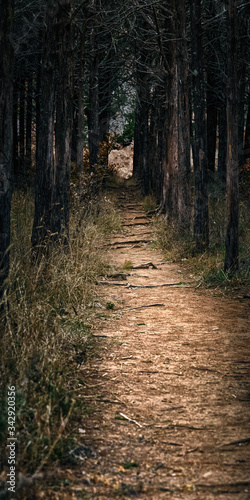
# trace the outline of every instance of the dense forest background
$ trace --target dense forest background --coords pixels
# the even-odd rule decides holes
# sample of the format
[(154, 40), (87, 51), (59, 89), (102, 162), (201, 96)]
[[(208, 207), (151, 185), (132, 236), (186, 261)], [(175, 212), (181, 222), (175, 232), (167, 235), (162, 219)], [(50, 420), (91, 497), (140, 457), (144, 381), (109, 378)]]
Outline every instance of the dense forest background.
[[(38, 442), (32, 453), (28, 446), (24, 452), (24, 461), (35, 466), (41, 457), (45, 437), (49, 441), (45, 414), (49, 398), (54, 401), (55, 422), (71, 411), (71, 399), (64, 398), (65, 378), (63, 380), (60, 362), (79, 340), (78, 335), (87, 328), (79, 318), (81, 307), (90, 301), (92, 283), (103, 272), (103, 261), (100, 259), (102, 238), (119, 224), (114, 207), (105, 198), (100, 201), (100, 193), (110, 170), (108, 156), (111, 149), (134, 142), (134, 176), (140, 184), (143, 196), (153, 196), (157, 204), (157, 213), (163, 216), (166, 241), (173, 232), (185, 241), (190, 255), (223, 255), (223, 265), (216, 270), (218, 279), (231, 279), (234, 274), (241, 280), (249, 279), (249, 241), (247, 240), (247, 214), (249, 214), (249, 177), (250, 177), (249, 2), (236, 0), (166, 0), (106, 1), (101, 0), (0, 0), (0, 294), (5, 358), (2, 369), (3, 393), (5, 383), (13, 376), (25, 382), (20, 383), (20, 406), (26, 407), (19, 424)], [(36, 389), (40, 395), (39, 406), (30, 430), (28, 409), (35, 406), (32, 398)], [(45, 283), (50, 283), (49, 295), (44, 298)], [(64, 328), (63, 345), (57, 332)], [(90, 212), (96, 223), (87, 224)], [(72, 324), (78, 341), (72, 341)], [(66, 315), (75, 314), (71, 324)], [(41, 331), (51, 332), (41, 339)], [(70, 338), (65, 333), (70, 323)], [(84, 349), (78, 345), (78, 357)], [(55, 383), (55, 365), (58, 366)], [(36, 429), (43, 427), (42, 435)]]

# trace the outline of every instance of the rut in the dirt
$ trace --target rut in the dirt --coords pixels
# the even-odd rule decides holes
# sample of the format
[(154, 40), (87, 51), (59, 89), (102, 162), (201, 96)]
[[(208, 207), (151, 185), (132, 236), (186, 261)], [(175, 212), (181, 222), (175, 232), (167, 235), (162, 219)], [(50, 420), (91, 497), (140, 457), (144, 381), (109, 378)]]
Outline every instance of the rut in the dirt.
[[(249, 370), (250, 365), (249, 346), (249, 307), (247, 302), (213, 297), (195, 286), (179, 264), (166, 263), (160, 251), (155, 251), (151, 244), (153, 237), (151, 221), (135, 201), (139, 196), (135, 188), (129, 192), (123, 191), (119, 195), (121, 215), (124, 221), (123, 232), (110, 242), (110, 257), (117, 271), (99, 288), (107, 303), (113, 304), (114, 309), (109, 311), (109, 317), (102, 320), (93, 333), (102, 345), (102, 356), (94, 367), (90, 364), (82, 366), (80, 376), (88, 378), (87, 400), (94, 409), (93, 414), (81, 423), (85, 430), (81, 463), (70, 479), (72, 485), (71, 494), (84, 491), (87, 498), (100, 499), (124, 498), (159, 499), (238, 499), (245, 500), (250, 498), (250, 435), (249, 412), (250, 405)], [(130, 271), (121, 271), (125, 262), (130, 262)]]

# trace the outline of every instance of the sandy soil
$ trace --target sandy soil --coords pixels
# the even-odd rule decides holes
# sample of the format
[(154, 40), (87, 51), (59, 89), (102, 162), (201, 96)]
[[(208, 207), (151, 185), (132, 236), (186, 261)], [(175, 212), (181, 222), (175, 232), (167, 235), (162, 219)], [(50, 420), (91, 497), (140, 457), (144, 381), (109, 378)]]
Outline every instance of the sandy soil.
[(110, 246), (110, 259), (118, 272), (127, 260), (136, 265), (152, 263), (144, 268), (128, 270), (124, 280), (119, 274), (109, 277), (100, 289), (103, 299), (115, 309), (107, 310), (93, 332), (101, 346), (101, 358), (81, 366), (78, 375), (86, 381), (84, 396), (93, 409), (93, 414), (82, 419), (78, 450), (79, 466), (62, 471), (69, 484), (56, 498), (114, 499), (119, 498), (160, 499), (245, 500), (250, 498), (250, 421), (249, 417), (250, 399), (249, 375), (250, 363), (249, 334), (249, 301), (215, 297), (196, 286), (179, 265), (164, 262), (162, 254), (151, 247), (152, 234), (151, 223), (138, 202), (139, 195), (135, 188), (119, 191), (119, 204), (124, 226), (122, 233), (114, 238)]

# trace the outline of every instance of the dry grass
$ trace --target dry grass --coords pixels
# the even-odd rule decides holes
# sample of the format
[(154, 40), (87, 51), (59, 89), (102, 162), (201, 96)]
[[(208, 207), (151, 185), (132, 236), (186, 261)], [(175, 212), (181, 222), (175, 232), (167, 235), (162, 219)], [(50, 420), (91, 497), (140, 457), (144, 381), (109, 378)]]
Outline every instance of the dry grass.
[[(4, 312), (1, 318), (1, 364), (0, 373), (1, 409), (0, 430), (2, 444), (2, 463), (6, 465), (7, 412), (6, 397), (8, 385), (14, 385), (16, 389), (16, 433), (18, 437), (18, 457), (19, 469), (24, 473), (33, 473), (43, 461), (65, 457), (73, 445), (72, 426), (62, 432), (63, 424), (69, 415), (72, 423), (80, 414), (90, 410), (79, 400), (75, 401), (74, 392), (81, 382), (77, 381), (78, 367), (95, 348), (89, 325), (95, 316), (96, 283), (101, 276), (106, 274), (108, 268), (107, 257), (104, 251), (104, 241), (108, 234), (120, 227), (120, 221), (112, 202), (105, 196), (94, 199), (86, 211), (79, 200), (75, 204), (70, 223), (70, 236), (67, 248), (59, 244), (48, 258), (42, 257), (39, 263), (33, 261), (30, 240), (34, 209), (32, 193), (16, 192), (13, 197), (12, 210), (12, 227), (11, 264), (9, 278), (9, 295), (4, 304)], [(80, 215), (82, 223), (78, 224)]]
[(183, 261), (189, 272), (193, 273), (196, 277), (198, 281), (208, 287), (221, 287), (225, 290), (234, 287), (248, 287), (250, 279), (250, 213), (248, 196), (242, 196), (240, 207), (239, 234), (240, 256), (240, 269), (238, 273), (231, 275), (223, 272), (225, 252), (226, 216), (226, 199), (217, 186), (213, 184), (210, 190), (209, 204), (210, 230), (210, 250), (200, 255), (196, 255), (192, 232), (189, 234), (178, 234), (174, 227), (168, 224), (162, 216), (155, 220), (155, 245), (163, 249), (166, 259), (174, 262), (179, 261)]

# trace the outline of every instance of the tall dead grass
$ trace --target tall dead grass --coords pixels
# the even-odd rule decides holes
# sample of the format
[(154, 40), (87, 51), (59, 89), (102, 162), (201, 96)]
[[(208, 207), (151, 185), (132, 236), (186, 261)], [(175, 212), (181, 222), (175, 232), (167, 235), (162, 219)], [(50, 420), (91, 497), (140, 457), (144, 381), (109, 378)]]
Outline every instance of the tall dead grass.
[(221, 286), (225, 288), (230, 288), (238, 286), (249, 286), (250, 278), (250, 216), (249, 197), (244, 190), (241, 194), (239, 227), (240, 265), (240, 271), (232, 276), (230, 273), (224, 273), (225, 241), (226, 231), (226, 197), (219, 186), (213, 181), (210, 186), (209, 205), (209, 230), (210, 246), (209, 251), (198, 255), (196, 254), (192, 231), (188, 233), (179, 234), (175, 227), (167, 223), (164, 217), (159, 217), (155, 222), (155, 244), (163, 249), (167, 259), (174, 262), (179, 261), (185, 262), (185, 267), (196, 276), (197, 280), (202, 284), (209, 287), (214, 286)]
[(104, 250), (104, 242), (109, 233), (119, 228), (120, 222), (113, 203), (104, 195), (88, 202), (88, 209), (82, 205), (80, 197), (75, 197), (70, 224), (70, 235), (67, 247), (59, 244), (47, 257), (43, 257), (37, 262), (33, 261), (30, 241), (34, 209), (32, 193), (17, 192), (13, 195), (12, 206), (12, 223), (11, 259), (9, 278), (9, 292), (3, 303), (4, 310), (1, 319), (0, 384), (1, 402), (0, 432), (2, 445), (1, 450), (2, 467), (7, 466), (6, 453), (7, 425), (7, 388), (14, 385), (16, 389), (16, 434), (18, 441), (18, 450), (17, 455), (18, 469), (25, 473), (33, 473), (46, 458), (65, 458), (73, 445), (74, 439), (71, 432), (66, 430), (59, 435), (65, 421), (71, 414), (71, 420), (88, 409), (81, 399), (75, 399), (75, 390), (82, 383), (78, 379), (78, 367), (94, 348), (90, 327), (94, 317), (96, 297), (96, 283), (107, 271), (107, 256)]

